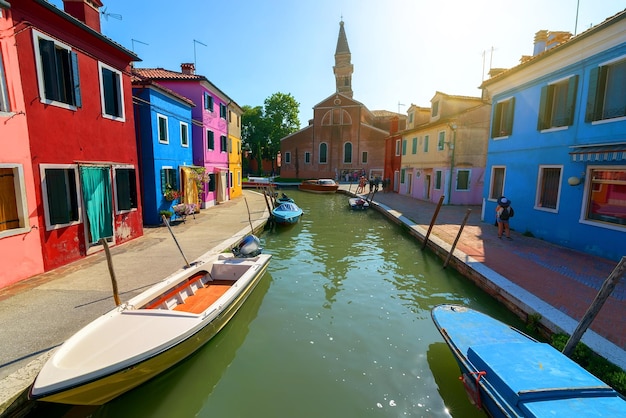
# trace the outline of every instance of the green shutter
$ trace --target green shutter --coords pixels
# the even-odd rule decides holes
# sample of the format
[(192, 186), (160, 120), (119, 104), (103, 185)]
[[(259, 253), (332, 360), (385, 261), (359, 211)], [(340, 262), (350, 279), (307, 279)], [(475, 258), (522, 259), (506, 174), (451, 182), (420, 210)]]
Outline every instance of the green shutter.
[(117, 196), (118, 210), (130, 210), (131, 208), (130, 186), (129, 175), (129, 170), (125, 169), (116, 169), (116, 184)]
[(515, 99), (514, 97), (510, 99), (508, 109), (507, 107), (506, 124), (506, 129), (507, 135), (512, 135), (512, 133), (514, 118)]
[(569, 79), (567, 101), (566, 106), (567, 122), (567, 126), (573, 125), (574, 121), (577, 92), (578, 79), (579, 75), (575, 75)]
[(602, 107), (598, 100), (599, 96), (599, 91), (602, 90), (600, 80), (601, 80), (603, 71), (602, 72), (603, 67), (597, 67), (592, 69), (590, 73), (588, 94), (587, 99), (587, 104), (585, 116), (585, 122), (588, 123), (599, 119), (597, 116), (599, 112), (598, 109), (601, 109)]
[(538, 114), (537, 129), (540, 131), (548, 127), (548, 115), (546, 115), (546, 107), (547, 97), (549, 89), (549, 86), (544, 86), (541, 90), (539, 110)]
[(51, 225), (62, 224), (66, 224), (70, 222), (70, 209), (68, 204), (69, 202), (66, 192), (66, 181), (65, 170), (61, 169), (47, 169), (45, 172), (45, 177), (47, 193), (48, 206)]
[(82, 107), (82, 99), (80, 89), (80, 80), (78, 62), (78, 57), (76, 53), (70, 51), (70, 56), (72, 71), (71, 77), (73, 97), (73, 104), (77, 107)]

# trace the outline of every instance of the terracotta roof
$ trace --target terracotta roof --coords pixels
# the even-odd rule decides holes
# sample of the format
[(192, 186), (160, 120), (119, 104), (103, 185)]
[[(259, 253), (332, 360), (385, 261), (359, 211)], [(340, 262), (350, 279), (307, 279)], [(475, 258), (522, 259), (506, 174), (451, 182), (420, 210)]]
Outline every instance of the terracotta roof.
[(201, 76), (196, 74), (186, 74), (179, 72), (168, 70), (161, 68), (134, 68), (133, 72), (139, 76), (145, 79), (164, 80), (206, 80), (205, 76)]
[(135, 73), (135, 69), (133, 69), (133, 73), (131, 76), (131, 80), (133, 87), (144, 87), (151, 86), (156, 88), (188, 104), (193, 107), (197, 106), (192, 100), (150, 79), (144, 78), (136, 74)]
[(374, 116), (379, 117), (392, 117), (397, 116), (401, 118), (406, 118), (406, 115), (386, 110), (374, 110), (370, 111)]

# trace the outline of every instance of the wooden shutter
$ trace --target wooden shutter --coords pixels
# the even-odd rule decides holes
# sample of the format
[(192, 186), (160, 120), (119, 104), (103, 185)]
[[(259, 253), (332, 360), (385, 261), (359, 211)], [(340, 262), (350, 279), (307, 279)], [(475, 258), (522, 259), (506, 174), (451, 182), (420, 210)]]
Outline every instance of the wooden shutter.
[(77, 107), (82, 107), (82, 99), (80, 89), (80, 80), (78, 62), (78, 57), (76, 53), (69, 51), (70, 56), (72, 72), (70, 76), (73, 89), (73, 105)]
[(543, 86), (541, 90), (540, 102), (538, 115), (537, 128), (540, 131), (548, 127), (548, 121), (549, 117), (546, 115), (547, 109), (546, 111), (547, 105), (546, 107), (547, 101), (547, 97), (549, 90), (549, 86)]
[(568, 85), (568, 89), (566, 106), (567, 126), (571, 126), (574, 122), (575, 109), (577, 93), (578, 79), (579, 75), (575, 75), (569, 79)]

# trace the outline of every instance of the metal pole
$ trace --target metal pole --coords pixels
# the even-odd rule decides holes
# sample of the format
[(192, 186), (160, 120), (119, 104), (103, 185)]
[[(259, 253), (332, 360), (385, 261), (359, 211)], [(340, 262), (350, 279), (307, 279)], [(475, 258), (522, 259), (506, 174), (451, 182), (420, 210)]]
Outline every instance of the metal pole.
[(173, 232), (167, 219), (163, 214), (162, 216), (163, 222), (164, 222), (173, 238), (185, 262), (187, 268), (191, 267), (190, 263), (189, 262), (185, 256)]
[(468, 208), (465, 216), (455, 240), (446, 259), (444, 263), (443, 268), (446, 268), (454, 252), (456, 246), (459, 240), (465, 225), (467, 221), (472, 210)]
[(431, 220), (429, 228), (425, 237), (422, 246), (422, 250), (426, 247), (430, 233), (431, 233), (433, 227), (439, 212), (442, 204), (445, 197), (443, 194), (440, 198), (435, 211)]

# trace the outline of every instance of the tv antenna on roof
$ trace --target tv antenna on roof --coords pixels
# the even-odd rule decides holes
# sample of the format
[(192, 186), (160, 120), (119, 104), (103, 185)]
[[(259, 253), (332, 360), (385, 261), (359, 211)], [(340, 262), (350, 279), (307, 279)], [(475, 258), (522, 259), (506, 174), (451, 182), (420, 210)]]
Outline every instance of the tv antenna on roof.
[(105, 19), (107, 22), (109, 17), (119, 20), (122, 20), (122, 15), (120, 14), (108, 13), (107, 11), (107, 7), (105, 6), (100, 12)]
[(197, 67), (196, 60), (196, 44), (199, 44), (204, 46), (207, 47), (207, 45), (197, 40), (193, 39), (194, 51), (194, 67)]

